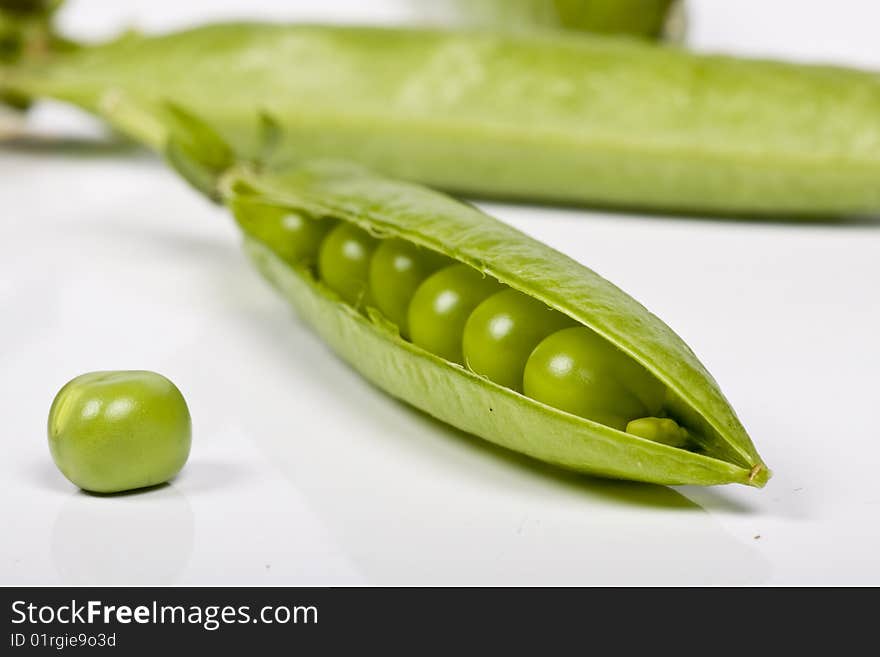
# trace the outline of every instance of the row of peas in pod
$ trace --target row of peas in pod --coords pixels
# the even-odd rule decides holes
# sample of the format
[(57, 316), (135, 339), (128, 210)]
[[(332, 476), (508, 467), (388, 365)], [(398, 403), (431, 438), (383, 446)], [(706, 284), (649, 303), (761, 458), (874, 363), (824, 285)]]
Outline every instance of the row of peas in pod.
[(237, 221), (248, 234), (264, 243), (289, 264), (310, 266), (319, 280), (348, 304), (360, 310), (372, 307), (398, 327), (401, 337), (435, 355), (465, 367), (495, 383), (553, 407), (641, 437), (676, 446), (688, 444), (688, 432), (671, 418), (663, 417), (666, 387), (643, 367), (592, 330), (531, 297), (502, 284), (466, 264), (398, 238), (378, 239), (352, 223), (327, 217), (315, 218), (287, 209), (239, 199), (233, 208)]

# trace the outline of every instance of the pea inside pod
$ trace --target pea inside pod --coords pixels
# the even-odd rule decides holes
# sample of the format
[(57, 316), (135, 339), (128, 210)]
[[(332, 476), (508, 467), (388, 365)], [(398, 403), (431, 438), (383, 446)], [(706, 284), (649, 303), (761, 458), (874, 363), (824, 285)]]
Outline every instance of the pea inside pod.
[(466, 322), (475, 308), (486, 298), (501, 288), (500, 283), (463, 264), (458, 264), (442, 269), (423, 282), (416, 291), (409, 308), (408, 317), (413, 343), (454, 363), (464, 363), (462, 339)]
[(597, 420), (603, 424), (622, 430), (633, 420), (661, 413), (666, 388), (641, 365), (586, 327), (571, 327), (554, 333), (539, 343), (529, 357), (523, 373), (523, 388), (526, 395), (560, 409), (585, 417)]
[(575, 325), (575, 321), (526, 295), (511, 289), (507, 289), (493, 295), (480, 304), (469, 317), (463, 335), (463, 355), (469, 368), (495, 382), (519, 392), (523, 391), (523, 377), (526, 363), (534, 349), (542, 339), (566, 327)]
[(299, 212), (276, 206), (268, 205), (245, 198), (237, 198), (231, 206), (234, 216), (243, 230), (256, 236), (264, 242), (273, 244), (276, 253), (286, 261), (293, 264), (311, 260), (315, 258), (319, 247), (336, 223), (332, 220), (318, 221)]
[(421, 283), (431, 274), (445, 265), (451, 264), (451, 260), (433, 251), (421, 248), (404, 240), (393, 238), (381, 241), (371, 261), (369, 275), (369, 286), (377, 308), (398, 327), (404, 337), (409, 337), (409, 325), (408, 316), (410, 301)]
[(368, 280), (371, 257), (377, 245), (377, 240), (360, 228), (349, 223), (343, 222), (334, 228), (320, 246), (318, 267), (321, 278), (348, 303), (360, 306), (369, 302), (369, 293)]

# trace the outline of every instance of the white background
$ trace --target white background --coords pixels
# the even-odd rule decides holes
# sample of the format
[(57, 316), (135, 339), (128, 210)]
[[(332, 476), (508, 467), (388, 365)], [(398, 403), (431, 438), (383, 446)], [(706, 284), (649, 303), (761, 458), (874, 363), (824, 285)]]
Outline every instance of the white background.
[[(0, 584), (104, 583), (193, 584), (879, 584), (880, 348), (880, 222), (802, 225), (621, 215), (522, 206), (484, 205), (490, 212), (582, 261), (626, 289), (681, 333), (717, 378), (776, 475), (767, 487), (670, 488), (606, 481), (562, 473), (456, 433), (383, 395), (338, 361), (247, 265), (225, 212), (207, 204), (147, 153), (82, 141), (102, 134), (96, 123), (75, 112), (49, 103), (31, 115), (26, 129), (39, 134), (75, 137), (59, 147), (0, 149)], [(193, 451), (186, 469), (170, 486), (139, 494), (100, 498), (79, 492), (56, 471), (46, 447), (45, 422), (51, 399), (63, 382), (84, 371), (115, 368), (160, 370), (183, 389), (194, 419)], [(880, 8), (873, 0), (829, 2), (692, 0), (690, 43), (699, 48), (880, 67)], [(107, 36), (130, 24), (156, 30), (226, 17), (392, 22), (418, 13), (404, 2), (110, 2), (71, 0), (63, 21), (76, 35)]]

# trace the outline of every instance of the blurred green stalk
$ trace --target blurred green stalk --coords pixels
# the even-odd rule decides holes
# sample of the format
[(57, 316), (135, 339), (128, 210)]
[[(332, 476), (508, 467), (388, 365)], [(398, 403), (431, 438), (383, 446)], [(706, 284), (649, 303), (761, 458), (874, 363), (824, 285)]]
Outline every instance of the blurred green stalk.
[(607, 34), (627, 34), (651, 38), (680, 38), (683, 26), (681, 0), (449, 0), (452, 22), (476, 26), (512, 29), (553, 28)]
[[(52, 23), (53, 16), (64, 0), (0, 0), (0, 65), (12, 65), (24, 60), (35, 61), (54, 52), (69, 50), (75, 47), (73, 43), (55, 34)], [(0, 105), (4, 104), (19, 109), (26, 109), (31, 102), (26, 98), (11, 92), (0, 92)]]

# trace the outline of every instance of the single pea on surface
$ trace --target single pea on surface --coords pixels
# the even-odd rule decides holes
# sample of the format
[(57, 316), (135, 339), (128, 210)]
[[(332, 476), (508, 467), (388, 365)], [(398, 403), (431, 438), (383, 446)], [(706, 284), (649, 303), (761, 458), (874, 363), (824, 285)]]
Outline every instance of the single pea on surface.
[(161, 484), (174, 477), (182, 468), (188, 457), (191, 444), (191, 418), (186, 402), (178, 388), (168, 379), (156, 372), (132, 370), (128, 371), (101, 371), (84, 374), (69, 381), (57, 394), (50, 409), (48, 421), (48, 436), (50, 451), (57, 468), (73, 483), (88, 492), (113, 493)]

